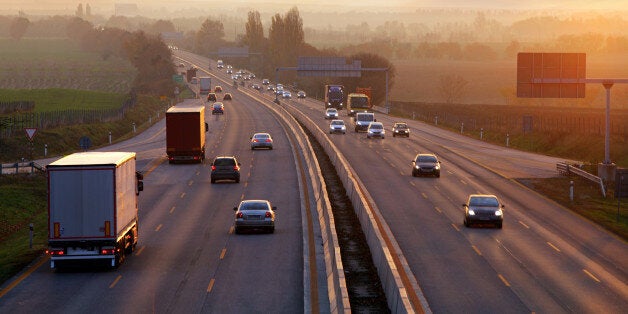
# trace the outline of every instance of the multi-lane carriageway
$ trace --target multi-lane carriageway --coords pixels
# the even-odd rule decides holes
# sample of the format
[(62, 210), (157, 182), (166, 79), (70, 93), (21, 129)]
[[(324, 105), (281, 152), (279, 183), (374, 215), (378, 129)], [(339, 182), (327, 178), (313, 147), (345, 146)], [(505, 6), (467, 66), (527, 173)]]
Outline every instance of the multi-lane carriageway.
[[(628, 307), (628, 246), (625, 242), (521, 185), (516, 179), (554, 175), (555, 164), (559, 159), (516, 151), (465, 138), (416, 121), (407, 121), (413, 133), (409, 139), (388, 137), (383, 140), (367, 140), (365, 134), (330, 135), (326, 136), (347, 159), (376, 203), (432, 312), (550, 312), (623, 313)], [(218, 154), (237, 154), (243, 165), (243, 179), (240, 184), (209, 185), (208, 164), (171, 166), (163, 162), (165, 150), (163, 121), (135, 138), (136, 143), (123, 143), (106, 148), (113, 150), (133, 149), (138, 152), (138, 167), (150, 172), (145, 181), (146, 190), (140, 198), (140, 246), (135, 255), (116, 271), (51, 272), (47, 267), (35, 267), (12, 288), (3, 287), (0, 308), (2, 312), (38, 312), (44, 309), (61, 312), (149, 312), (303, 312), (310, 308), (304, 300), (304, 246), (298, 177), (289, 138), (278, 119), (255, 100), (245, 95), (259, 93), (247, 87), (229, 91), (235, 95), (233, 104), (227, 104), (225, 117), (209, 117), (208, 158)], [(235, 236), (231, 232), (232, 208), (241, 198), (268, 198), (280, 209), (276, 233)], [(477, 228), (467, 229), (462, 224), (462, 204), (469, 193), (489, 193), (498, 195), (506, 205), (504, 229)], [(411, 159), (418, 152), (436, 153), (444, 164), (441, 178), (414, 178), (410, 175)], [(327, 126), (320, 101), (281, 100), (281, 105), (301, 111), (325, 131)], [(249, 134), (262, 128), (274, 134), (276, 148), (272, 151), (250, 151), (248, 145)], [(211, 60), (177, 50), (176, 55), (203, 69)], [(376, 117), (388, 127), (397, 119), (378, 113)], [(232, 81), (225, 73), (214, 70), (210, 73), (227, 84)], [(265, 92), (254, 97), (271, 101), (274, 97)]]

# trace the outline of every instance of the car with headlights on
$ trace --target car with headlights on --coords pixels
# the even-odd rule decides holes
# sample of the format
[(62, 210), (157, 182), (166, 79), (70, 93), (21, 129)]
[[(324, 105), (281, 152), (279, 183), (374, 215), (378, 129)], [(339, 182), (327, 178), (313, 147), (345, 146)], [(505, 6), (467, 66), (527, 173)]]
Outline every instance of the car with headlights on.
[(392, 129), (393, 137), (400, 136), (409, 137), (410, 135), (410, 130), (409, 128), (405, 122), (395, 122)]
[(292, 95), (290, 91), (283, 91), (282, 95), (283, 99), (291, 99), (292, 97)]
[(495, 195), (481, 194), (471, 194), (466, 203), (462, 205), (464, 210), (465, 217), (463, 222), (466, 227), (469, 227), (473, 224), (490, 224), (494, 225), (501, 230), (503, 223), (503, 217), (504, 215), (503, 210), (505, 207)]
[(268, 85), (270, 84), (270, 80), (268, 79), (263, 79), (262, 82), (263, 85)]
[(325, 112), (325, 119), (337, 119), (339, 116), (339, 114), (336, 108), (327, 108)]
[(270, 134), (268, 133), (255, 133), (251, 138), (250, 140), (251, 150), (254, 150), (260, 148), (266, 148), (272, 150), (273, 148), (273, 140)]
[(234, 232), (237, 234), (241, 233), (243, 229), (262, 229), (270, 233), (273, 233), (275, 228), (275, 211), (277, 211), (277, 207), (271, 205), (271, 202), (267, 200), (242, 200), (238, 206), (233, 208), (235, 212)]
[(412, 174), (413, 177), (422, 176), (431, 176), (440, 177), (441, 167), (441, 163), (438, 159), (436, 155), (427, 153), (421, 153), (416, 155), (412, 162), (413, 163)]
[(378, 137), (382, 139), (386, 138), (385, 137), (385, 132), (384, 128), (383, 123), (379, 122), (371, 122), (368, 127), (367, 130), (367, 137), (368, 139)]
[(337, 119), (331, 121), (329, 130), (330, 134), (336, 133), (340, 133), (345, 134), (346, 132), (346, 126), (343, 120)]
[(241, 164), (237, 160), (236, 156), (217, 156), (214, 160), (211, 165), (211, 172), (210, 179), (212, 184), (220, 180), (232, 180), (236, 182), (234, 183), (239, 183), (240, 179), (240, 168)]
[(302, 99), (306, 98), (306, 94), (305, 92), (301, 90), (302, 91), (298, 91), (297, 96), (297, 98)]

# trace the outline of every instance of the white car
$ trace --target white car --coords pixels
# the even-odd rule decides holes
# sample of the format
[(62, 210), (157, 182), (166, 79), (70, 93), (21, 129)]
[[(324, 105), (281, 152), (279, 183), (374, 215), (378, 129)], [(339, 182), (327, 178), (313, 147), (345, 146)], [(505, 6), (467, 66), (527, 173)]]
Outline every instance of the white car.
[(380, 122), (371, 122), (368, 127), (367, 130), (367, 138), (371, 138), (378, 137), (384, 139), (385, 135), (385, 130), (383, 124)]
[(292, 97), (291, 92), (287, 91), (283, 91), (282, 97), (285, 99), (291, 99)]
[(339, 116), (338, 112), (336, 108), (327, 108), (325, 112), (325, 119), (337, 119)]
[(345, 134), (346, 132), (346, 126), (343, 120), (336, 119), (331, 121), (330, 126), (329, 133), (331, 134), (336, 133), (340, 133)]

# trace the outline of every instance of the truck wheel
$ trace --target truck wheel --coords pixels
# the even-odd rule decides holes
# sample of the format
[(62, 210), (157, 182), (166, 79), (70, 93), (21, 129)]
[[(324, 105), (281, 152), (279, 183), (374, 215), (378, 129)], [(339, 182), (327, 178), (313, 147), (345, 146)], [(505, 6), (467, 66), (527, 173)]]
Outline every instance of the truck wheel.
[(211, 184), (214, 184), (216, 181), (213, 177), (211, 180)]

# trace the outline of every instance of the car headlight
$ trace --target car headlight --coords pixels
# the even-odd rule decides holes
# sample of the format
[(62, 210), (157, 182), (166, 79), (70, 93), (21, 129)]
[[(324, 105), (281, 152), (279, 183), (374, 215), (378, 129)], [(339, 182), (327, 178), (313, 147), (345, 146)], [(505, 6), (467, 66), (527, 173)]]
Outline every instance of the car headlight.
[(399, 133), (399, 130), (396, 130), (393, 132), (398, 133)]
[(475, 215), (475, 214), (474, 210), (470, 209), (468, 211), (469, 215)]
[(498, 216), (502, 216), (502, 214), (503, 214), (501, 210), (497, 210), (496, 212), (495, 210), (495, 215)]
[(345, 126), (341, 126), (341, 129), (344, 130), (347, 128)]
[(437, 170), (440, 170), (440, 165), (436, 165), (434, 168)]
[(416, 164), (415, 169), (420, 169), (420, 167), (421, 166), (417, 165)]

